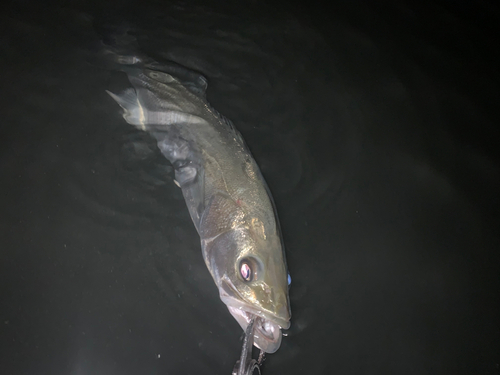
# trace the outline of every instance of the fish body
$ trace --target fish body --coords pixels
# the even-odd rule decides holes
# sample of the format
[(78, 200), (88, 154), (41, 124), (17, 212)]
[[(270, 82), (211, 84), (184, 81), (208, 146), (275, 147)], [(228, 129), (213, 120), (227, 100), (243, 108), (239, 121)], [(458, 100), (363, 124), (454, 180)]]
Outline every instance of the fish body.
[(210, 106), (205, 96), (207, 81), (203, 76), (175, 64), (144, 63), (142, 58), (133, 58), (133, 64), (123, 67), (133, 87), (118, 95), (108, 92), (111, 96), (124, 110), (123, 116), (128, 123), (148, 132), (156, 139), (160, 152), (174, 165), (176, 182), (180, 186), (193, 222), (200, 236), (204, 260), (219, 290), (221, 299), (244, 330), (253, 316), (261, 317), (254, 331), (254, 344), (265, 352), (272, 353), (279, 348), (281, 341), (281, 329), (289, 328), (291, 315), (288, 291), (288, 276), (278, 218), (270, 192), (257, 165), (241, 135), (230, 122)]

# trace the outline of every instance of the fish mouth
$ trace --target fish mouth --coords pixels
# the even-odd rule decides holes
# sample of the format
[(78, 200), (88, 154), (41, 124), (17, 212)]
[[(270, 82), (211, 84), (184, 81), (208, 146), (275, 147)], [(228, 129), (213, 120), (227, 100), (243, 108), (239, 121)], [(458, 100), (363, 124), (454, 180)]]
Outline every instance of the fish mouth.
[(254, 329), (254, 345), (260, 349), (267, 353), (273, 353), (277, 351), (281, 345), (282, 335), (281, 329), (288, 329), (291, 322), (267, 311), (263, 311), (255, 308), (252, 304), (245, 302), (245, 300), (228, 279), (222, 281), (220, 293), (221, 300), (225, 303), (230, 313), (245, 331), (251, 320), (255, 317), (256, 318)]
[(227, 306), (229, 311), (245, 331), (248, 325), (253, 318), (256, 317), (255, 324), (253, 332), (254, 336), (254, 345), (258, 348), (267, 353), (273, 353), (277, 351), (281, 344), (282, 337), (281, 326), (271, 320), (263, 318), (262, 316), (254, 314), (238, 308)]

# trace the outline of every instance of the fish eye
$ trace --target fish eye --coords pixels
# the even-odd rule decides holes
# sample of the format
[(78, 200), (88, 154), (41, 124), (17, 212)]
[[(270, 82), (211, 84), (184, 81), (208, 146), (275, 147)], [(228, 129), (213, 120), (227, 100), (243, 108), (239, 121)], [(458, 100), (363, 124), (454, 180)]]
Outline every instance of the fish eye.
[(259, 280), (263, 272), (264, 267), (260, 259), (252, 256), (246, 257), (241, 259), (238, 264), (238, 271), (240, 276), (243, 281), (248, 282)]
[(253, 274), (251, 266), (248, 261), (243, 260), (240, 265), (240, 275), (243, 279), (243, 280), (248, 282), (253, 280)]

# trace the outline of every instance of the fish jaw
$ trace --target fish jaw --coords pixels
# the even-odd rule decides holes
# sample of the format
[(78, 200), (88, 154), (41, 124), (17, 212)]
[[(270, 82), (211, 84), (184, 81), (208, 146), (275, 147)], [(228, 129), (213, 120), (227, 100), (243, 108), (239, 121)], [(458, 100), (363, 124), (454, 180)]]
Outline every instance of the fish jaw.
[(258, 317), (254, 330), (254, 345), (260, 349), (267, 353), (273, 353), (277, 351), (281, 345), (282, 335), (281, 329), (288, 329), (290, 326), (290, 315), (287, 309), (280, 311), (279, 315), (257, 308), (251, 303), (245, 301), (232, 284), (230, 280), (226, 279), (221, 283), (220, 294), (220, 298), (226, 305), (230, 313), (245, 331), (248, 325), (253, 317)]
[(252, 318), (256, 316), (260, 318), (256, 323), (254, 330), (254, 345), (258, 348), (267, 353), (273, 353), (277, 351), (281, 344), (282, 336), (281, 327), (276, 323), (270, 320), (249, 312), (242, 309), (229, 306), (227, 306), (230, 313), (245, 331)]

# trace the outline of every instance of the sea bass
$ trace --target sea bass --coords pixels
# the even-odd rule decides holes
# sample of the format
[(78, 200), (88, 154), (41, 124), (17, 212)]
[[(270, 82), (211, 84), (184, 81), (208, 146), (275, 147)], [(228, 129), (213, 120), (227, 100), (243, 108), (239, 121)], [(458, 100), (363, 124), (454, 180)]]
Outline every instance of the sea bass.
[(211, 107), (206, 98), (207, 80), (201, 75), (175, 64), (161, 64), (134, 57), (126, 59), (123, 69), (133, 86), (119, 95), (107, 92), (124, 110), (123, 116), (128, 123), (150, 133), (156, 140), (160, 151), (171, 163), (175, 170), (175, 179), (181, 189), (193, 222), (200, 236), (204, 260), (219, 290), (221, 299), (244, 331), (253, 317), (258, 317), (254, 334), (254, 344), (263, 351), (273, 353), (280, 347), (282, 334), (280, 329), (289, 329), (291, 314), (288, 292), (288, 277), (279, 223), (272, 198), (260, 171), (241, 135), (228, 120)]

